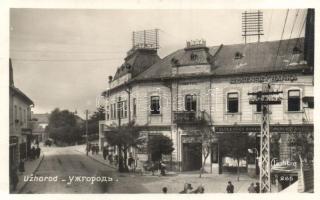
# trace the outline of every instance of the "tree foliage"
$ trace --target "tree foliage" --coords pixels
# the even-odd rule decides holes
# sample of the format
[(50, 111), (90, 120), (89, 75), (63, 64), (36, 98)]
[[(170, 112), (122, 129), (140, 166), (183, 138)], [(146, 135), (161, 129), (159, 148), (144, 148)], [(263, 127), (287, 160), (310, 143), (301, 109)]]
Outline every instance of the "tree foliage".
[(127, 154), (127, 150), (131, 147), (139, 148), (139, 146), (145, 142), (143, 139), (139, 138), (140, 131), (140, 127), (136, 126), (134, 121), (132, 121), (127, 124), (125, 124), (121, 126), (116, 126), (116, 125), (108, 127), (109, 131), (105, 133), (105, 137), (108, 143), (109, 144), (113, 146), (117, 146), (119, 151), (119, 170), (120, 172), (124, 172), (128, 171), (128, 167), (126, 162)]
[(82, 135), (83, 133), (81, 124), (78, 123), (78, 117), (73, 114), (74, 113), (67, 111), (69, 110), (63, 110), (61, 111), (57, 108), (51, 112), (49, 119), (49, 122), (47, 130), (49, 133), (50, 138), (54, 139), (55, 141), (63, 143), (72, 144), (82, 139)]
[(174, 148), (173, 149), (173, 144), (172, 140), (168, 137), (163, 135), (156, 135), (152, 137), (151, 137), (147, 145), (148, 151), (151, 155), (152, 160), (155, 161), (159, 161), (162, 159), (162, 155), (169, 155), (173, 152)]
[(256, 147), (255, 146), (255, 141), (251, 138), (249, 137), (247, 133), (241, 133), (234, 132), (230, 133), (220, 134), (219, 137), (220, 155), (223, 157), (227, 156), (233, 158), (237, 160), (237, 165), (238, 180), (239, 182), (240, 165), (239, 167), (240, 160), (245, 158), (248, 154), (248, 149)]

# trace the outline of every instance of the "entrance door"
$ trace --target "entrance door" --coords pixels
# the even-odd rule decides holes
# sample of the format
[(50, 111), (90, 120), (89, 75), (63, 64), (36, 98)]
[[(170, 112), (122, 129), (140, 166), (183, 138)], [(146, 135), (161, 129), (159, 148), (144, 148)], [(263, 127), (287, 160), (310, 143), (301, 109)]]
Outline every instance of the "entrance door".
[(183, 161), (182, 165), (183, 165), (182, 169), (183, 171), (187, 171), (200, 170), (202, 163), (202, 154), (201, 143), (183, 143)]

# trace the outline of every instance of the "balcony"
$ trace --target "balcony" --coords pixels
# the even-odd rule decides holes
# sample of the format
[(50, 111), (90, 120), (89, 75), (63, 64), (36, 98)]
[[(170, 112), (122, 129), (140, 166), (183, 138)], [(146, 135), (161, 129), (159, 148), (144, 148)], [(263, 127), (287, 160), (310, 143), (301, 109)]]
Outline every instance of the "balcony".
[(198, 120), (202, 118), (201, 117), (200, 113), (199, 113), (195, 111), (174, 111), (174, 117), (173, 122), (177, 124), (192, 124), (197, 123)]

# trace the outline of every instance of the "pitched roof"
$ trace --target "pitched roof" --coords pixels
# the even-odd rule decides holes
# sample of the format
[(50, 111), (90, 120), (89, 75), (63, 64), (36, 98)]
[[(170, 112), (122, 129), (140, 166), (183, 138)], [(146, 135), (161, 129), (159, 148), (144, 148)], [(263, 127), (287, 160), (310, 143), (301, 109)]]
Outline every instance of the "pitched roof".
[(129, 72), (131, 72), (132, 76), (133, 77), (134, 77), (154, 64), (160, 60), (160, 58), (157, 54), (157, 50), (141, 49), (137, 49), (130, 54), (125, 58), (125, 62), (118, 68), (116, 73), (114, 77), (114, 80), (128, 73)]
[[(175, 77), (172, 73), (172, 58), (178, 60), (179, 66), (207, 64), (211, 64), (211, 72), (208, 74), (217, 75), (231, 75), (236, 74), (259, 73), (268, 72), (287, 71), (306, 68), (307, 66), (304, 60), (304, 54), (303, 49), (304, 38), (296, 38), (294, 39), (277, 41), (244, 44), (227, 45), (208, 47), (208, 55), (203, 51), (199, 53), (197, 61), (192, 60), (190, 54), (195, 51), (189, 51), (184, 49), (180, 49), (170, 54), (153, 65), (136, 77), (135, 80), (140, 80), (156, 78), (164, 78)], [(206, 56), (213, 56), (213, 62), (208, 63)], [(235, 59), (237, 53), (240, 59)], [(292, 54), (295, 47), (295, 52), (300, 52), (298, 53)]]
[(16, 95), (23, 100), (29, 105), (34, 105), (34, 102), (25, 94), (19, 89), (16, 87), (12, 85), (11, 87), (10, 85), (10, 94), (12, 91), (12, 94)]

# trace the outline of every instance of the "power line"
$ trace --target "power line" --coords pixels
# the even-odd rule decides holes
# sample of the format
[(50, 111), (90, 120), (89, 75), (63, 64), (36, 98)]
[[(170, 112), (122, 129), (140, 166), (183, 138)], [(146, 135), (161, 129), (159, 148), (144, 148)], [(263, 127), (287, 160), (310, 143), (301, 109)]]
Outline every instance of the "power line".
[(280, 49), (281, 43), (282, 42), (285, 29), (287, 21), (289, 10), (288, 8), (287, 10), (285, 20), (283, 27), (282, 33), (281, 36), (279, 43), (279, 44), (277, 52), (274, 63), (274, 69), (276, 66), (276, 64)]
[(11, 58), (11, 59), (16, 61), (31, 62), (93, 62), (106, 61), (119, 60), (118, 58), (110, 59), (25, 59), (15, 58)]
[(20, 49), (10, 49), (10, 51), (15, 52), (32, 53), (63, 53), (78, 54), (121, 54), (121, 53), (125, 54), (127, 52), (123, 51), (94, 51), (90, 52), (90, 51), (85, 52), (81, 51), (61, 51), (45, 50), (32, 50), (24, 49), (26, 50)]
[(290, 40), (295, 26), (298, 15), (300, 11), (299, 9), (298, 9), (295, 16), (292, 27), (289, 37), (287, 44), (286, 50), (288, 53), (289, 48)]

